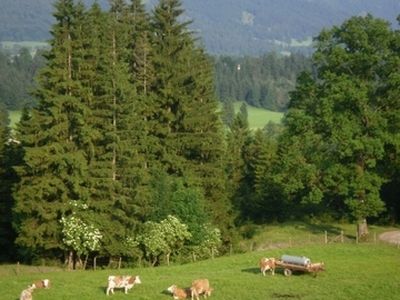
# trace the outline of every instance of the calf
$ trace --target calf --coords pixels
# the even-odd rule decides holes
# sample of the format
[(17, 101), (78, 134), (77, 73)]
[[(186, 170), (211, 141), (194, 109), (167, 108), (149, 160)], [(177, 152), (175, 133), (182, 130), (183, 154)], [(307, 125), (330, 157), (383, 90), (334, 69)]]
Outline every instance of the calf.
[(272, 275), (276, 274), (275, 273), (275, 258), (261, 258), (260, 262), (259, 263), (260, 271), (262, 272), (263, 276), (265, 276), (265, 272), (269, 270), (270, 270)]
[(171, 293), (172, 293), (174, 299), (185, 299), (187, 298), (189, 294), (187, 290), (188, 289), (183, 289), (179, 288), (175, 285), (173, 285), (167, 288), (167, 290)]
[(50, 280), (48, 279), (42, 279), (44, 280), (39, 280), (33, 283), (32, 286), (34, 286), (36, 288), (46, 288), (44, 289), (50, 288)]
[(213, 289), (210, 287), (208, 279), (199, 279), (193, 281), (190, 289), (191, 291), (191, 299), (193, 300), (195, 295), (196, 297), (196, 299), (199, 300), (199, 295), (203, 294), (206, 299), (208, 295), (209, 296), (210, 296)]
[(21, 292), (19, 300), (30, 300), (34, 299), (32, 297), (32, 293), (35, 288), (35, 286), (31, 285), (33, 286), (27, 286), (29, 287)]
[(141, 282), (139, 276), (114, 276), (112, 275), (108, 277), (108, 284), (106, 292), (106, 293), (108, 297), (110, 290), (113, 295), (114, 293), (114, 288), (123, 288), (126, 295), (128, 291), (128, 290), (132, 288), (135, 284), (140, 284)]

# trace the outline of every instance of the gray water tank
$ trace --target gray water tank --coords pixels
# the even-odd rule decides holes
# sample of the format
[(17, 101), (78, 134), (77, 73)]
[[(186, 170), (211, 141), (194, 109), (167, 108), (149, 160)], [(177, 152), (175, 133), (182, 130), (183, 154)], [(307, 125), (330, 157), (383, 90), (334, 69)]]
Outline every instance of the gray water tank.
[(304, 266), (308, 266), (311, 262), (309, 258), (302, 256), (296, 256), (286, 255), (282, 255), (281, 260), (285, 263), (294, 264)]

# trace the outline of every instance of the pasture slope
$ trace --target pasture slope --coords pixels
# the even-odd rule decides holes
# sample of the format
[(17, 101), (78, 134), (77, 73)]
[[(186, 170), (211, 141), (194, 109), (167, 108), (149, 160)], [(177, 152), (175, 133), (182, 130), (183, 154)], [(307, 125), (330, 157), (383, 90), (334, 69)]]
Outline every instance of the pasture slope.
[[(33, 300), (83, 300), (106, 299), (167, 300), (173, 298), (164, 291), (169, 285), (176, 284), (181, 287), (188, 287), (193, 279), (202, 278), (208, 278), (214, 291), (210, 298), (216, 300), (260, 300), (273, 299), (338, 300), (399, 299), (398, 292), (400, 280), (400, 250), (397, 246), (382, 244), (364, 243), (334, 243), (324, 245), (320, 244), (251, 252), (181, 265), (164, 266), (155, 268), (145, 268), (114, 270), (84, 271), (56, 271), (46, 273), (2, 274), (0, 282), (0, 299), (17, 300), (21, 291), (30, 283), (38, 279), (48, 278), (53, 282), (50, 290), (35, 290)], [(261, 257), (279, 257), (283, 254), (308, 256), (314, 262), (325, 261), (326, 271), (319, 273), (315, 278), (310, 274), (295, 274), (290, 277), (285, 277), (280, 270), (274, 277), (269, 274), (263, 278), (258, 268), (258, 262)], [(109, 274), (134, 275), (140, 275), (142, 284), (136, 286), (125, 295), (121, 290), (116, 290), (114, 295), (107, 297), (105, 293), (107, 278)]]

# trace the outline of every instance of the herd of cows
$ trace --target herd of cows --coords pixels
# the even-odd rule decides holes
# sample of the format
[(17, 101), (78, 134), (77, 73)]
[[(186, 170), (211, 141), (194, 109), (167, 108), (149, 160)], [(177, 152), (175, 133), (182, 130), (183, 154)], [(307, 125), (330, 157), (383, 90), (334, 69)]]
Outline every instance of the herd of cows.
[[(261, 258), (259, 265), (260, 270), (263, 275), (269, 270), (273, 276), (275, 273), (275, 268), (283, 266), (285, 271), (289, 268), (296, 270), (306, 271), (315, 273), (324, 269), (324, 264), (322, 263), (311, 264), (311, 261), (305, 257), (299, 257), (284, 255), (280, 261), (274, 258)], [(172, 295), (174, 299), (185, 299), (189, 298), (198, 300), (201, 295), (207, 298), (213, 290), (211, 287), (208, 279), (198, 279), (193, 281), (190, 287), (186, 288), (180, 288), (174, 284), (167, 288), (167, 291)], [(141, 284), (140, 276), (120, 276), (110, 275), (108, 278), (108, 282), (106, 290), (106, 295), (114, 294), (114, 288), (123, 289), (125, 294), (137, 284)], [(20, 296), (20, 300), (33, 300), (33, 291), (38, 288), (43, 288), (47, 289), (51, 287), (49, 279), (44, 279), (33, 283), (21, 292)], [(287, 276), (286, 272), (283, 273)]]
[[(210, 286), (208, 279), (198, 279), (193, 281), (190, 288), (183, 289), (173, 285), (167, 288), (167, 291), (171, 293), (174, 299), (185, 299), (189, 297), (193, 300), (195, 298), (199, 300), (199, 296), (202, 295), (206, 298), (206, 297), (210, 296), (213, 289)], [(129, 290), (133, 288), (133, 286), (137, 284), (141, 284), (140, 276), (118, 276), (110, 275), (108, 278), (108, 284), (106, 290), (106, 295), (114, 294), (114, 289), (117, 288), (124, 289), (124, 293), (127, 294)], [(43, 279), (45, 280), (40, 280), (30, 285), (25, 289), (21, 292), (19, 300), (33, 300), (33, 291), (38, 288), (43, 288), (47, 289), (50, 288), (50, 279)]]

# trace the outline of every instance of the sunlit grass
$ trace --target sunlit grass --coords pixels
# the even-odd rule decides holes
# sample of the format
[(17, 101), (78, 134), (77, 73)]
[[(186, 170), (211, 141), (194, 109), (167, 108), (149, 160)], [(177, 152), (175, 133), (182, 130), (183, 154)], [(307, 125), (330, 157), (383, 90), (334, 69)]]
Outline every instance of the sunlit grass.
[[(121, 290), (117, 290), (111, 299), (172, 299), (171, 295), (165, 294), (165, 289), (172, 284), (184, 287), (189, 286), (192, 280), (198, 278), (208, 278), (214, 290), (211, 299), (229, 300), (234, 299), (246, 300), (283, 299), (333, 299), (398, 299), (396, 293), (400, 279), (400, 261), (399, 257), (400, 251), (396, 246), (361, 244), (334, 244), (330, 245), (313, 245), (280, 249), (276, 249), (229, 256), (183, 265), (165, 266), (154, 268), (90, 271), (70, 271), (2, 276), (0, 283), (1, 299), (17, 299), (21, 290), (34, 280), (41, 278), (48, 278), (54, 283), (50, 290), (39, 290), (34, 292), (34, 300), (75, 299), (100, 299), (105, 297), (105, 291), (107, 276), (111, 274), (125, 274), (140, 275), (143, 284), (134, 287), (126, 296)], [(258, 269), (258, 261), (262, 256), (279, 257), (283, 254), (308, 256), (313, 262), (325, 261), (326, 271), (319, 273), (315, 278), (310, 274), (295, 274), (290, 277), (285, 277), (280, 270), (275, 276), (268, 275), (263, 278)]]

